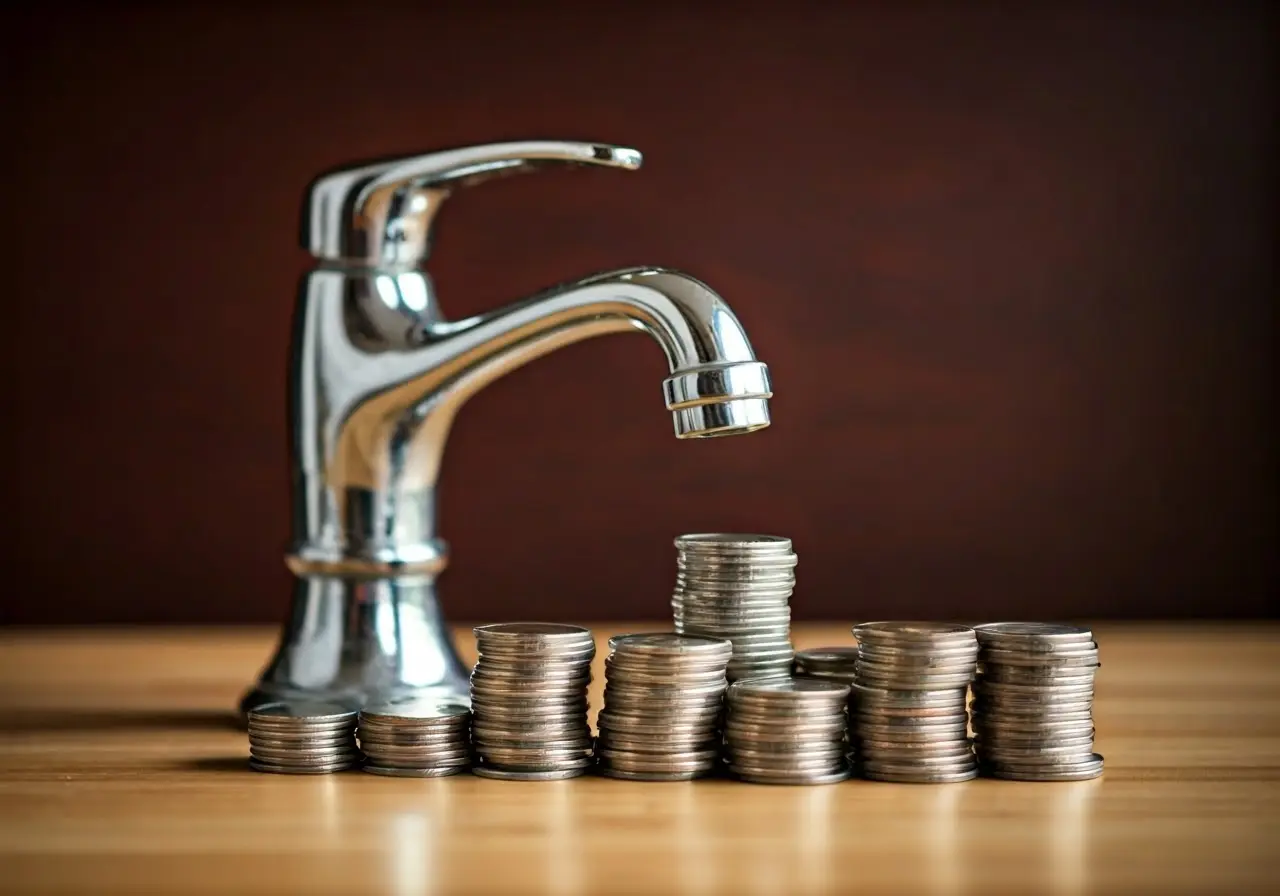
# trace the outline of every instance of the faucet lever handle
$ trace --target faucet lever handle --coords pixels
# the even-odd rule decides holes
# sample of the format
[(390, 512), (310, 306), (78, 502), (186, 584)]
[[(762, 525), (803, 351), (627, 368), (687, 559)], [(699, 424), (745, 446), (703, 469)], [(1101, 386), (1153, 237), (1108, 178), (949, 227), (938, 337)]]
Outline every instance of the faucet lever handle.
[(610, 144), (560, 141), (522, 141), (469, 146), (336, 169), (317, 176), (308, 189), (303, 242), (312, 255), (325, 262), (381, 268), (415, 267), (429, 256), (431, 245), (431, 225), (440, 206), (457, 187), (472, 185), (491, 178), (540, 169), (556, 162), (577, 166), (590, 164), (633, 170), (639, 168), (643, 158), (638, 150)]

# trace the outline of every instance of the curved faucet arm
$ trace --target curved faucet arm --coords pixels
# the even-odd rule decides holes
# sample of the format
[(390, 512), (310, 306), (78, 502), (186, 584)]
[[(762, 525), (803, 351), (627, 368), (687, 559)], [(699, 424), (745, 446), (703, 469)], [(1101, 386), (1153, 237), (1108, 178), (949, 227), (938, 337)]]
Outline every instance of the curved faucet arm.
[[(648, 333), (663, 348), (672, 375), (664, 383), (666, 403), (676, 419), (676, 435), (682, 438), (732, 434), (768, 426), (767, 401), (773, 393), (767, 367), (758, 361), (742, 325), (724, 300), (707, 285), (681, 272), (656, 268), (633, 268), (601, 274), (548, 290), (494, 312), (457, 322), (436, 325), (429, 333), (433, 394), (440, 403), (456, 407), (496, 378), (558, 348), (598, 335), (636, 330)], [(713, 418), (717, 414), (729, 414), (720, 424)]]

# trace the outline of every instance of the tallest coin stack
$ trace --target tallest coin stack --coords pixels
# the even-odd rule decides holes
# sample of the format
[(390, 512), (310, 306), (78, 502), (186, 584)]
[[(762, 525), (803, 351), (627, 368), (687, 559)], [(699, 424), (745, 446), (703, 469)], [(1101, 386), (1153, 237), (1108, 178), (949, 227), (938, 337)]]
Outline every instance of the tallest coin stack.
[(797, 558), (790, 539), (778, 536), (708, 533), (683, 535), (674, 540), (677, 551), (677, 580), (672, 599), (675, 632), (731, 640), (734, 652), (726, 670), (729, 681), (758, 676), (789, 676), (795, 651), (790, 640), (790, 597), (794, 589)]

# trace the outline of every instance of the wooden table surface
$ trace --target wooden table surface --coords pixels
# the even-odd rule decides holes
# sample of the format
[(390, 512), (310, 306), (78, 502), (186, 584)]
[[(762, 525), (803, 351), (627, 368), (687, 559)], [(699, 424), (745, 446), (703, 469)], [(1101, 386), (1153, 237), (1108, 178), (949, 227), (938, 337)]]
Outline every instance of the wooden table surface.
[[(1098, 627), (1102, 656), (1096, 707), (1097, 746), (1108, 762), (1103, 779), (1074, 784), (1030, 784), (985, 780), (947, 786), (893, 785), (861, 781), (822, 787), (766, 787), (723, 781), (652, 785), (592, 778), (550, 783), (501, 782), (466, 776), (434, 780), (380, 778), (356, 772), (319, 777), (265, 775), (248, 771), (246, 741), (229, 710), (267, 656), (275, 631), (0, 632), (0, 892), (173, 893), (760, 893), (1218, 893), (1275, 892), (1280, 865), (1280, 627), (1199, 625)], [(847, 626), (796, 627), (798, 646), (849, 642)], [(471, 655), (469, 631), (458, 639)]]

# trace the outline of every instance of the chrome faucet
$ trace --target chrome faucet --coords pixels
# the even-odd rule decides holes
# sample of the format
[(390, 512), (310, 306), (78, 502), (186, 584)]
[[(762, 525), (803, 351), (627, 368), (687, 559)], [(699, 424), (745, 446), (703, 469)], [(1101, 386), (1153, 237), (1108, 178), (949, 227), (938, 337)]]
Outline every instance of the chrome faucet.
[(289, 369), (289, 412), (294, 532), (287, 564), (295, 578), (289, 615), (274, 655), (240, 709), (279, 699), (319, 699), (353, 704), (411, 693), (468, 694), (469, 673), (460, 660), (436, 600), (435, 581), (448, 562), (447, 544), (436, 535), (435, 490), (441, 457), (454, 415), (469, 397), (507, 372), (570, 343), (610, 333), (644, 331), (663, 347), (671, 372), (663, 387), (678, 439), (744, 434), (769, 425), (770, 378), (730, 307), (709, 287), (684, 273), (656, 268), (626, 268), (566, 283), (489, 313), (456, 322), (443, 318), (425, 263), (432, 247), (432, 221), (453, 190), (501, 175), (537, 170), (556, 162), (637, 170), (642, 156), (635, 149), (592, 143), (530, 141), (466, 147), (332, 171), (313, 180), (307, 195), (303, 239), (316, 264), (302, 279), (295, 315)]

